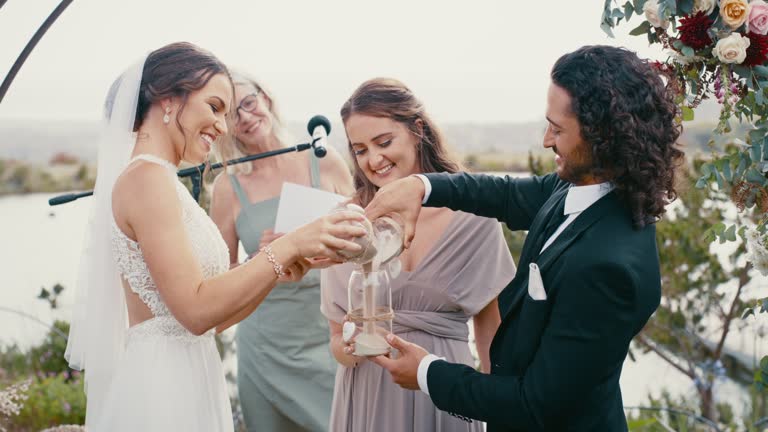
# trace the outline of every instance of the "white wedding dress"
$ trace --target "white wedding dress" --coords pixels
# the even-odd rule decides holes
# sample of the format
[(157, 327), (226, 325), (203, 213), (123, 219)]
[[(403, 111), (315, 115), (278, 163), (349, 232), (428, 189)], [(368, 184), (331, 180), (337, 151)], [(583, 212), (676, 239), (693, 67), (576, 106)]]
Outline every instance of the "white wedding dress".
[[(97, 426), (91, 431), (143, 431), (228, 432), (234, 430), (230, 403), (222, 365), (215, 342), (213, 329), (201, 336), (194, 336), (176, 320), (164, 303), (150, 274), (138, 243), (128, 238), (112, 220), (112, 247), (119, 271), (130, 287), (150, 309), (154, 317), (128, 329), (125, 350), (108, 390)], [(174, 181), (183, 212), (183, 222), (191, 244), (206, 279), (227, 271), (229, 260), (228, 249), (215, 224), (194, 200), (176, 175), (176, 167), (166, 161), (150, 155), (140, 155), (135, 158), (166, 166)]]

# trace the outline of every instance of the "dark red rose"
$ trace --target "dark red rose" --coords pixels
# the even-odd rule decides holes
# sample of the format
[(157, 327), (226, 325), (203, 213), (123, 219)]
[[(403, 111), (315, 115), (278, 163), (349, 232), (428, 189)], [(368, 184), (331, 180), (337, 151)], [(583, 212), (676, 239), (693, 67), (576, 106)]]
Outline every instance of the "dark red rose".
[(678, 26), (679, 38), (686, 46), (698, 50), (706, 47), (713, 42), (708, 32), (714, 22), (702, 11), (693, 15), (689, 15), (681, 18)]
[(762, 65), (768, 57), (768, 35), (761, 35), (750, 31), (746, 36), (750, 41), (750, 45), (746, 51), (746, 57), (742, 65), (749, 66)]

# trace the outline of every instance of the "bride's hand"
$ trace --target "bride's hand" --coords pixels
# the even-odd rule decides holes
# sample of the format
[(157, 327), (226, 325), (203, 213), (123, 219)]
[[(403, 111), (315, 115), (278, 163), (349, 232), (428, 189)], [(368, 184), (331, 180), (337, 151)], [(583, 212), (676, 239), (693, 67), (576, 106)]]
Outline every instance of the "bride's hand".
[(324, 269), (334, 265), (341, 264), (347, 261), (346, 260), (336, 259), (332, 259), (324, 257), (317, 257), (313, 258), (309, 258), (308, 261), (312, 269)]
[(359, 213), (351, 211), (341, 211), (320, 218), (284, 235), (281, 240), (286, 240), (291, 242), (300, 257), (307, 258), (327, 258), (332, 261), (339, 262), (345, 260), (337, 251), (361, 252), (362, 247), (349, 239), (351, 239), (365, 235), (366, 231), (358, 222), (364, 221), (364, 216)]
[(257, 250), (261, 251), (260, 250), (271, 243), (275, 240), (283, 236), (285, 233), (274, 233), (273, 229), (265, 229), (262, 233), (259, 246)]
[(278, 277), (278, 282), (296, 282), (301, 280), (306, 274), (309, 270), (313, 268), (308, 259), (300, 258), (283, 270), (285, 275), (279, 278)]

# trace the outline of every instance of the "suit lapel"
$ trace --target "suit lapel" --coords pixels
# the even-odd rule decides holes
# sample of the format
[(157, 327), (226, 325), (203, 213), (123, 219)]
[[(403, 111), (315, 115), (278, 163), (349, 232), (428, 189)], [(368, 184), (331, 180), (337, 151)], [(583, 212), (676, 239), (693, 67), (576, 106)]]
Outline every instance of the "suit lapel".
[(568, 190), (566, 186), (563, 190), (553, 193), (550, 197), (544, 204), (533, 220), (527, 236), (525, 240), (519, 261), (516, 275), (511, 282), (500, 294), (498, 298), (500, 314), (503, 317), (519, 299), (519, 290), (512, 288), (516, 285), (519, 285), (519, 278), (525, 278), (527, 284), (528, 265), (534, 260), (540, 249), (546, 239), (542, 240), (541, 237), (553, 210), (556, 208), (560, 200), (565, 198)]
[[(513, 283), (517, 282), (519, 289), (510, 290), (511, 299), (505, 309), (499, 309), (502, 313), (502, 324), (509, 316), (510, 312), (514, 310), (527, 293), (528, 289), (528, 267), (531, 262), (536, 262), (543, 276), (557, 259), (567, 249), (590, 227), (604, 216), (618, 203), (615, 192), (607, 194), (585, 210), (567, 227), (543, 253), (539, 254), (540, 246), (536, 251), (530, 252), (534, 254), (534, 258), (523, 264), (523, 259), (519, 268), (521, 280), (516, 277)], [(553, 291), (545, 286), (546, 291), (549, 297)], [(541, 235), (538, 231), (535, 235)], [(540, 230), (544, 226), (539, 226)]]

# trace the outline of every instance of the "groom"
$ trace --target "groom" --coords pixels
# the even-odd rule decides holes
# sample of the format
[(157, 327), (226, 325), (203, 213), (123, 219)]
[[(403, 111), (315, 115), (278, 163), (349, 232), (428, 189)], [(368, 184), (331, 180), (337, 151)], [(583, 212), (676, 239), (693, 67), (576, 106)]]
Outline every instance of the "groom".
[(488, 431), (627, 431), (619, 380), (630, 341), (643, 327), (659, 304), (661, 280), (654, 225), (676, 194), (674, 189), (675, 169), (684, 154), (675, 147), (681, 131), (672, 93), (666, 87), (656, 70), (628, 50), (606, 46), (587, 46), (561, 57), (552, 68), (546, 115), (549, 124), (544, 137), (544, 147), (555, 151), (556, 172), (542, 177), (506, 178), (464, 173), (412, 176), (384, 186), (366, 209), (370, 220), (392, 211), (400, 212), (406, 222), (407, 244), (413, 238), (414, 223), (422, 205), (450, 208), (500, 220), (513, 230), (528, 230), (517, 273), (498, 299), (502, 321), (491, 346), (492, 374), (482, 374), (469, 367), (444, 361), (414, 344), (392, 336), (389, 342), (401, 352), (397, 359), (378, 357), (373, 360), (390, 371), (398, 385), (427, 393), (437, 407), (467, 420), (476, 419), (488, 422)]

